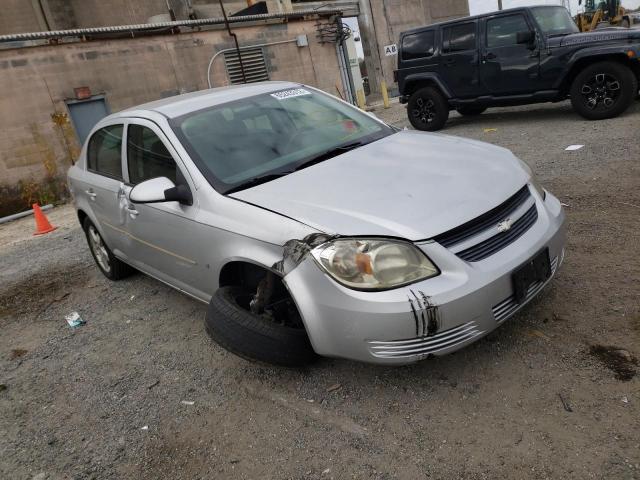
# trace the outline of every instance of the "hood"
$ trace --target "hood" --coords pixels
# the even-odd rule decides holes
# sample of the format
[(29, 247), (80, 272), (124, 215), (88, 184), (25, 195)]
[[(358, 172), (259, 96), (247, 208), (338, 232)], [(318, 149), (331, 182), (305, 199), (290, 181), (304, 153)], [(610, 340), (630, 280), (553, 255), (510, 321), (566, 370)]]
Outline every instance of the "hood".
[(553, 37), (548, 39), (548, 43), (549, 47), (563, 47), (587, 44), (600, 44), (610, 42), (617, 42), (635, 39), (640, 40), (640, 30), (620, 27), (612, 27), (610, 28), (597, 30), (588, 32), (576, 33), (558, 37)]
[(347, 236), (394, 236), (414, 241), (430, 238), (476, 217), (499, 205), (521, 188), (528, 180), (530, 175), (522, 164), (509, 150), (484, 143), (450, 136), (412, 131), (402, 131), (307, 168), (261, 185), (234, 193), (230, 196), (285, 215), (326, 233)]

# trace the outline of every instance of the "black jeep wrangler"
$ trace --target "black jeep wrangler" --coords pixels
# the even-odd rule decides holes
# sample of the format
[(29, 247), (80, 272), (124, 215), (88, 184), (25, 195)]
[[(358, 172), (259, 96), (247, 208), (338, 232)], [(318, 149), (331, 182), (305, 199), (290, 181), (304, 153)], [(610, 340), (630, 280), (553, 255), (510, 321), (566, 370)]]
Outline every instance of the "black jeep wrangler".
[(581, 34), (565, 8), (558, 5), (511, 9), (417, 28), (401, 34), (396, 75), (402, 103), (407, 103), (408, 118), (416, 129), (433, 131), (443, 128), (452, 108), (464, 115), (476, 115), (493, 106), (509, 106), (543, 102), (556, 102), (570, 98), (574, 109), (585, 118), (594, 120), (615, 117), (628, 108), (637, 95), (640, 76), (640, 28), (609, 28)]

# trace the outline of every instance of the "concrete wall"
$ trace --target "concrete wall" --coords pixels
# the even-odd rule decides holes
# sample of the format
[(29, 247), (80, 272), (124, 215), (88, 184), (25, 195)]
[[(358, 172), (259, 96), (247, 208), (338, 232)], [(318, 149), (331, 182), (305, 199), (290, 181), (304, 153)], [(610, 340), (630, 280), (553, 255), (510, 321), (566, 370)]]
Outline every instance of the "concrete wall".
[[(1, 0), (0, 5), (0, 35), (15, 33), (122, 25), (146, 23), (150, 17), (161, 14), (168, 14), (167, 0)], [(199, 18), (222, 17), (222, 11), (217, 0), (192, 0), (192, 4)], [(247, 0), (223, 0), (227, 15), (231, 15), (247, 7)], [(189, 18), (187, 8), (182, 0), (168, 0), (178, 20)], [(267, 0), (268, 12), (275, 13), (286, 11), (290, 4), (283, 4), (282, 0)]]
[(468, 0), (360, 0), (361, 15), (359, 19), (368, 74), (372, 91), (379, 92), (379, 81), (384, 79), (388, 87), (392, 88), (396, 87), (393, 81), (393, 70), (397, 68), (397, 56), (386, 57), (384, 51), (384, 45), (397, 44), (401, 32), (413, 28), (450, 19), (469, 15)]
[(2, 10), (0, 13), (0, 35), (5, 34), (39, 31), (43, 30), (33, 4), (30, 0), (2, 0), (0, 6)]
[[(232, 46), (232, 41), (223, 29), (203, 32), (149, 37), (0, 50), (0, 183), (0, 216), (15, 208), (16, 202), (26, 205), (25, 197), (35, 192), (31, 200), (38, 200), (37, 195), (55, 197), (61, 193), (60, 181), (80, 150), (75, 132), (69, 118), (65, 100), (74, 97), (74, 87), (88, 86), (94, 94), (104, 93), (112, 112), (161, 97), (207, 88), (205, 69), (213, 52)], [(266, 47), (271, 79), (300, 81), (336, 94), (336, 84), (342, 88), (334, 44), (321, 45), (316, 41), (315, 19), (262, 26), (234, 27), (241, 45), (245, 45), (293, 39), (300, 34), (307, 34), (310, 46), (300, 48), (294, 43)], [(215, 87), (227, 84), (224, 61), (221, 55), (214, 66), (212, 79)]]

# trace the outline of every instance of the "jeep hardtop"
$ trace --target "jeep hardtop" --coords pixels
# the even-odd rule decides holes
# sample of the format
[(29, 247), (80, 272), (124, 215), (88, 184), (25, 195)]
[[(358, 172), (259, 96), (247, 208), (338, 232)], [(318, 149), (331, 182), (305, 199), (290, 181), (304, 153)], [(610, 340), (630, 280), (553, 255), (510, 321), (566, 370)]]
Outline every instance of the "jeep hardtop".
[(575, 111), (587, 119), (595, 120), (615, 117), (625, 111), (637, 95), (640, 76), (640, 28), (608, 28), (581, 34), (566, 8), (558, 6), (539, 6), (511, 9), (425, 26), (401, 33), (396, 75), (402, 103), (406, 103), (409, 120), (416, 129), (431, 131), (441, 129), (447, 121), (450, 110), (455, 109), (462, 115), (478, 115), (489, 107), (519, 105), (543, 102), (557, 102), (569, 98)]

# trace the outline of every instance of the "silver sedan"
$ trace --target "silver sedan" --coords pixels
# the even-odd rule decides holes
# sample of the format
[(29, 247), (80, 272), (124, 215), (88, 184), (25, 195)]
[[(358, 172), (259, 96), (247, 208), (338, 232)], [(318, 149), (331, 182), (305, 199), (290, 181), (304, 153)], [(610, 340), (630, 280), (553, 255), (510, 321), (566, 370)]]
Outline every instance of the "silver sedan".
[(108, 116), (95, 126), (68, 176), (79, 218), (98, 267), (110, 279), (119, 280), (137, 269), (209, 305), (205, 326), (214, 341), (242, 357), (282, 365), (301, 365), (322, 355), (383, 364), (403, 364), (458, 350), (497, 328), (540, 292), (563, 262), (565, 241), (564, 213), (558, 200), (537, 183), (529, 167), (506, 149), (462, 138), (395, 129), (374, 117), (311, 87), (284, 81), (207, 90), (153, 102)]

